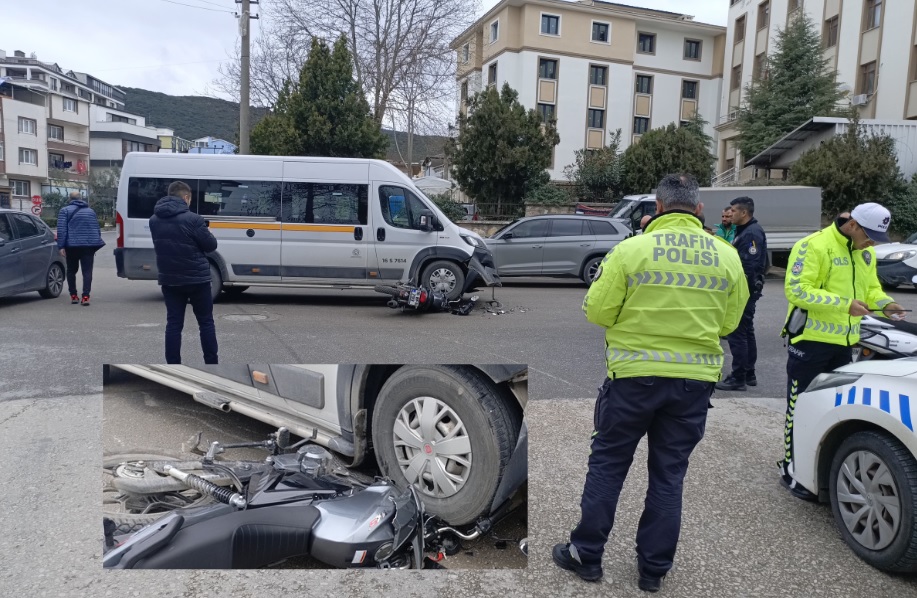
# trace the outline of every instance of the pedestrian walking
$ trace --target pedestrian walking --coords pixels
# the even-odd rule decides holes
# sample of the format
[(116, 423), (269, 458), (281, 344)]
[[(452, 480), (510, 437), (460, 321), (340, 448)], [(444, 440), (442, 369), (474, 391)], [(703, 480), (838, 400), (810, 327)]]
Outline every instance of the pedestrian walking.
[(767, 262), (767, 245), (765, 232), (754, 217), (755, 208), (753, 199), (749, 197), (740, 197), (732, 200), (729, 211), (734, 230), (733, 246), (737, 249), (748, 285), (749, 297), (738, 327), (727, 339), (732, 357), (732, 370), (729, 376), (716, 384), (716, 389), (730, 391), (745, 391), (748, 386), (757, 386), (756, 372), (757, 350), (754, 326), (756, 304), (763, 292)]
[(784, 434), (784, 457), (778, 463), (781, 483), (795, 496), (804, 500), (815, 501), (817, 496), (797, 484), (793, 477), (793, 419), (798, 393), (805, 390), (818, 374), (828, 372), (852, 362), (851, 347), (858, 343), (861, 317), (876, 310), (889, 318), (902, 319), (906, 312), (883, 291), (877, 275), (874, 243), (887, 243), (891, 214), (887, 209), (877, 203), (866, 203), (856, 206), (851, 213), (843, 213), (829, 226), (798, 241), (793, 247), (785, 280), (785, 294), (790, 303), (783, 334), (789, 341), (787, 363), (787, 405)]
[[(66, 264), (68, 288), (72, 304), (90, 305), (90, 301), (95, 253), (106, 244), (102, 239), (97, 215), (77, 190), (69, 193), (69, 203), (59, 211), (57, 222), (57, 244), (60, 254), (65, 258)], [(82, 269), (83, 292), (81, 296), (77, 289), (76, 275)]]
[(218, 346), (213, 315), (213, 299), (211, 285), (210, 263), (205, 255), (216, 250), (218, 242), (209, 230), (203, 218), (189, 209), (192, 198), (191, 188), (185, 182), (175, 181), (168, 187), (168, 195), (157, 201), (149, 224), (157, 261), (158, 279), (165, 301), (167, 313), (167, 323), (165, 333), (165, 361), (170, 364), (181, 364), (181, 338), (187, 305), (190, 301), (198, 325), (205, 364), (218, 364)]
[(642, 235), (627, 238), (606, 256), (582, 306), (588, 320), (605, 328), (607, 378), (596, 401), (588, 471), (581, 500), (581, 518), (567, 543), (554, 545), (552, 557), (559, 567), (576, 572), (583, 580), (596, 581), (603, 576), (601, 558), (613, 525), (619, 495), (640, 438), (648, 436), (649, 486), (636, 537), (639, 586), (643, 591), (658, 591), (667, 572), (671, 569), (680, 532), (683, 481), (691, 453), (704, 434), (709, 399), (719, 375), (724, 353), (719, 340), (737, 327), (748, 295), (740, 258), (727, 242), (705, 232), (697, 216), (702, 211), (696, 180), (689, 175), (668, 175), (660, 182), (656, 194), (657, 213)]

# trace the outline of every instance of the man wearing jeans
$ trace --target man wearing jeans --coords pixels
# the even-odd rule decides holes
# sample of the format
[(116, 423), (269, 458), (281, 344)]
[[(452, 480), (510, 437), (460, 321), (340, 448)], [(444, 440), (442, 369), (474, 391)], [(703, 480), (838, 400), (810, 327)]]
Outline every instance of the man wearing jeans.
[(217, 241), (208, 229), (203, 218), (189, 209), (192, 198), (191, 188), (185, 182), (175, 181), (168, 187), (168, 195), (157, 202), (154, 208), (154, 214), (150, 219), (150, 230), (157, 259), (158, 277), (167, 308), (167, 322), (165, 334), (165, 361), (170, 364), (181, 364), (181, 337), (184, 321), (186, 305), (190, 302), (198, 323), (205, 364), (218, 364), (218, 350), (213, 313), (210, 267), (206, 254), (217, 250)]
[(649, 486), (636, 538), (640, 590), (658, 592), (664, 576), (671, 569), (680, 532), (683, 482), (691, 452), (703, 436), (709, 400), (723, 360), (720, 338), (736, 329), (749, 294), (738, 253), (723, 239), (706, 233), (697, 217), (702, 211), (697, 182), (689, 175), (668, 175), (661, 181), (656, 192), (657, 213), (643, 234), (624, 240), (605, 258), (585, 298), (583, 308), (588, 320), (605, 328), (607, 378), (596, 401), (591, 449), (581, 504), (581, 518), (567, 543), (554, 545), (553, 562), (591, 582), (602, 578), (601, 558), (613, 525), (618, 498), (641, 437), (648, 436)]

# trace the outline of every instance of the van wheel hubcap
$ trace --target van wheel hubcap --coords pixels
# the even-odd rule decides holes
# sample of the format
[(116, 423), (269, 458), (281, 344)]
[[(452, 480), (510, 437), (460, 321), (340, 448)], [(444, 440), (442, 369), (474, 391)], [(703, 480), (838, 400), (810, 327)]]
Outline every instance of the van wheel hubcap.
[(447, 293), (451, 292), (454, 288), (456, 284), (456, 277), (454, 272), (447, 268), (440, 268), (433, 271), (431, 274), (429, 283), (430, 283), (431, 290)]

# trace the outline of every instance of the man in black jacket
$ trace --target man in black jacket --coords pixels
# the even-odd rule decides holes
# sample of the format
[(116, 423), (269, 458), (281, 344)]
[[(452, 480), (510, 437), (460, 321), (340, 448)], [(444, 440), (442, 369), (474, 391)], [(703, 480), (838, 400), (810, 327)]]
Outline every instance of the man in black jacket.
[(749, 197), (740, 197), (731, 201), (732, 221), (736, 228), (733, 244), (739, 254), (748, 284), (749, 298), (737, 329), (726, 338), (732, 355), (732, 373), (725, 379), (716, 384), (716, 389), (731, 391), (745, 391), (748, 386), (757, 386), (755, 367), (757, 356), (757, 349), (753, 323), (756, 303), (762, 294), (767, 260), (767, 250), (765, 233), (754, 217), (754, 200)]
[(190, 188), (185, 182), (175, 181), (168, 187), (168, 196), (161, 198), (156, 204), (149, 224), (157, 260), (158, 278), (165, 300), (167, 311), (167, 323), (165, 333), (165, 361), (170, 364), (181, 364), (181, 337), (185, 315), (186, 305), (190, 302), (199, 326), (201, 342), (205, 364), (218, 364), (218, 347), (213, 316), (213, 305), (211, 286), (210, 264), (205, 254), (217, 250), (217, 241), (208, 229), (204, 218), (188, 209), (193, 196)]

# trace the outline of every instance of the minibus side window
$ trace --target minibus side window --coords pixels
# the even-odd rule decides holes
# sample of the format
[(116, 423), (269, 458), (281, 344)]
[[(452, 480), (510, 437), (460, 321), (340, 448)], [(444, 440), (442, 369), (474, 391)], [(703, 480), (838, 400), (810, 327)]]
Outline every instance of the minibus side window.
[(422, 210), (429, 209), (418, 197), (408, 190), (400, 187), (390, 186), (380, 186), (380, 193), (381, 211), (385, 220), (389, 225), (399, 228), (420, 230), (420, 216)]
[[(127, 205), (127, 218), (149, 219), (153, 214), (154, 206), (158, 200), (168, 195), (168, 188), (171, 183), (178, 180), (185, 182), (191, 187), (193, 195), (197, 196), (197, 180), (182, 178), (164, 178), (130, 177), (128, 182)], [(191, 203), (191, 209), (195, 210), (196, 198)]]
[(204, 216), (223, 216), (271, 218), (279, 219), (281, 210), (281, 182), (275, 181), (201, 180), (196, 203), (197, 212)]
[(283, 206), (282, 221), (292, 223), (336, 224), (363, 225), (368, 224), (368, 185), (328, 183), (286, 182), (283, 187)]

